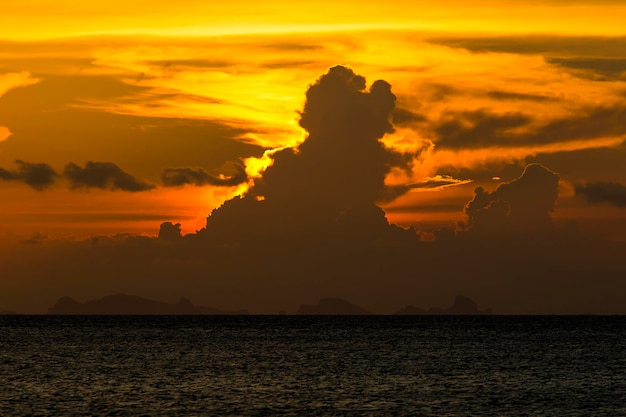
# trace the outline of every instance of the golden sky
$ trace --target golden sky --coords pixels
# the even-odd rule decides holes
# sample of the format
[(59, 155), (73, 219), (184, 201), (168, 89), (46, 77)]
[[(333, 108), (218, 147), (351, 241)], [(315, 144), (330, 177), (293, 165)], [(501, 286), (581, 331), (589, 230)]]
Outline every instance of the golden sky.
[[(333, 65), (345, 65), (366, 78), (368, 87), (379, 78), (388, 82), (397, 99), (393, 113), (394, 131), (381, 140), (388, 148), (413, 156), (408, 166), (391, 168), (384, 181), (390, 189), (405, 191), (381, 201), (390, 222), (413, 227), (429, 236), (434, 230), (467, 221), (463, 208), (479, 185), (488, 190), (519, 177), (527, 163), (540, 163), (559, 174), (559, 196), (553, 216), (557, 223), (575, 222), (581, 229), (609, 235), (611, 239), (626, 240), (626, 58), (626, 32), (623, 21), (626, 5), (621, 1), (395, 1), (232, 1), (228, 2), (137, 0), (82, 1), (10, 0), (4, 3), (0, 21), (0, 182), (2, 189), (0, 240), (84, 237), (122, 233), (155, 235), (163, 221), (181, 222), (184, 234), (204, 228), (207, 214), (230, 198), (245, 192), (271, 163), (274, 151), (300, 144), (308, 135), (298, 124), (308, 87)], [(176, 179), (184, 171), (187, 180)]]
[[(203, 214), (241, 190), (237, 187), (167, 189), (157, 184), (162, 170), (169, 167), (197, 167), (218, 175), (225, 165), (244, 159), (250, 172), (258, 169), (262, 150), (301, 143), (305, 135), (297, 123), (307, 86), (333, 64), (348, 64), (370, 81), (382, 78), (391, 84), (400, 108), (434, 123), (399, 123), (396, 132), (383, 140), (391, 146), (420, 148), (438, 134), (434, 129), (473, 127), (481, 142), (470, 146), (435, 146), (425, 152), (411, 173), (396, 172), (388, 178), (390, 184), (420, 180), (438, 175), (466, 175), (458, 180), (473, 180), (470, 170), (490, 166), (494, 177), (503, 164), (528, 162), (529, 158), (617, 147), (624, 139), (624, 128), (602, 129), (557, 137), (548, 131), (553, 123), (567, 123), (603, 109), (616, 113), (598, 124), (619, 123), (624, 95), (623, 22), (626, 6), (620, 2), (551, 1), (471, 2), (455, 1), (327, 2), (185, 1), (176, 3), (153, 1), (118, 1), (96, 2), (27, 0), (3, 5), (0, 78), (0, 167), (10, 171), (14, 160), (48, 164), (59, 173), (67, 163), (109, 162), (155, 186), (137, 196), (122, 192), (79, 189), (70, 193), (59, 180), (48, 191), (34, 191), (5, 182), (1, 185), (21, 203), (3, 203), (3, 211), (16, 217), (2, 225), (12, 233), (46, 226), (30, 216), (46, 208), (45, 219), (61, 210), (65, 222), (71, 213), (123, 211), (194, 218), (182, 227), (190, 233), (203, 225)], [(562, 176), (564, 181), (625, 181), (624, 172), (610, 172), (610, 178), (575, 170)], [(410, 207), (434, 196), (403, 196), (397, 204)], [(418, 224), (418, 218), (444, 218), (421, 211), (418, 217), (397, 216), (405, 224)], [(500, 133), (519, 136), (516, 142), (488, 142)], [(460, 190), (437, 193), (441, 202), (456, 196), (462, 208)], [(96, 210), (89, 205), (95, 194), (106, 196)], [(72, 206), (41, 203), (56, 200), (56, 193)], [(57, 232), (64, 229), (57, 223), (48, 225)], [(145, 233), (156, 232), (147, 222)], [(82, 219), (80, 229), (89, 229)]]

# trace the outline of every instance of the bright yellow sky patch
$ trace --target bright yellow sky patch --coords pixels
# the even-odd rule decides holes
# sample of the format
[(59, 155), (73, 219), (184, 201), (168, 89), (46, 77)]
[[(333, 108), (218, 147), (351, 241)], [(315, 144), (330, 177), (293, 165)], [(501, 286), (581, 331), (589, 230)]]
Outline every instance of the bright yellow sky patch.
[(620, 2), (510, 1), (503, 3), (495, 0), (474, 2), (450, 0), (435, 3), (423, 0), (413, 1), (396, 0), (380, 2), (342, 1), (271, 1), (263, 2), (244, 0), (225, 2), (211, 2), (191, 0), (178, 2), (137, 0), (133, 1), (113, 0), (102, 2), (28, 0), (10, 1), (4, 4), (0, 24), (3, 28), (5, 39), (38, 39), (92, 33), (145, 33), (166, 36), (209, 36), (240, 33), (256, 33), (319, 32), (329, 30), (349, 30), (368, 28), (407, 28), (444, 32), (598, 34), (612, 35), (623, 33), (623, 17), (626, 13), (626, 5)]

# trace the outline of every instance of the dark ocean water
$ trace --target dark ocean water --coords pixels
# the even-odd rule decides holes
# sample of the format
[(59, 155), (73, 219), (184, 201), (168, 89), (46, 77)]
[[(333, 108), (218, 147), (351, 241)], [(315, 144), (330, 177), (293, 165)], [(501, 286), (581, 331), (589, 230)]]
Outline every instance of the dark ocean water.
[(0, 321), (0, 416), (405, 416), (626, 416), (626, 317), (403, 317), (209, 316), (179, 317), (103, 316), (98, 317), (46, 316), (1, 316)]

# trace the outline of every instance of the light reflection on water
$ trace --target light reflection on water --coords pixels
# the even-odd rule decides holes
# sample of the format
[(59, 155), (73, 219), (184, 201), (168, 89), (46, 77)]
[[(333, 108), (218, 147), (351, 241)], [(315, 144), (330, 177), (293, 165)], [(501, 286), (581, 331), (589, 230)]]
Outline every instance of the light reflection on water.
[(106, 317), (0, 316), (0, 415), (103, 416), (123, 415), (290, 416), (609, 416), (626, 415), (626, 317), (308, 317), (288, 316)]

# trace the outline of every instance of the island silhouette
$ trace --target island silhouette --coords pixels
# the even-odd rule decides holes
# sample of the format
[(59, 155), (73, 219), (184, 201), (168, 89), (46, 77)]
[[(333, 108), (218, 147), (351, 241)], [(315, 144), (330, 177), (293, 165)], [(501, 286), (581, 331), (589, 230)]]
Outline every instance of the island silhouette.
[(492, 309), (488, 308), (484, 310), (480, 310), (476, 302), (468, 297), (457, 295), (454, 299), (453, 303), (450, 307), (443, 309), (435, 307), (431, 307), (427, 310), (422, 308), (411, 305), (402, 308), (393, 314), (396, 315), (492, 315)]
[[(181, 297), (177, 303), (169, 303), (127, 294), (119, 293), (81, 302), (67, 296), (61, 297), (48, 311), (48, 315), (250, 315), (249, 311), (245, 309), (237, 310), (224, 310), (203, 306), (195, 306), (189, 299)], [(393, 315), (492, 315), (492, 309), (480, 310), (475, 301), (467, 297), (459, 295), (454, 298), (453, 304), (449, 307), (445, 308), (432, 307), (425, 309), (411, 305), (404, 307), (393, 313)], [(340, 298), (327, 297), (320, 299), (317, 305), (301, 304), (294, 315), (373, 315), (378, 314)], [(0, 314), (18, 314), (10, 311), (2, 311)]]
[(66, 296), (60, 298), (55, 305), (48, 310), (48, 314), (55, 315), (248, 315), (248, 310), (240, 310), (228, 311), (202, 306), (194, 306), (189, 299), (181, 297), (178, 302), (173, 304), (144, 298), (134, 295), (129, 295), (121, 293), (87, 301), (82, 303), (70, 297)]

